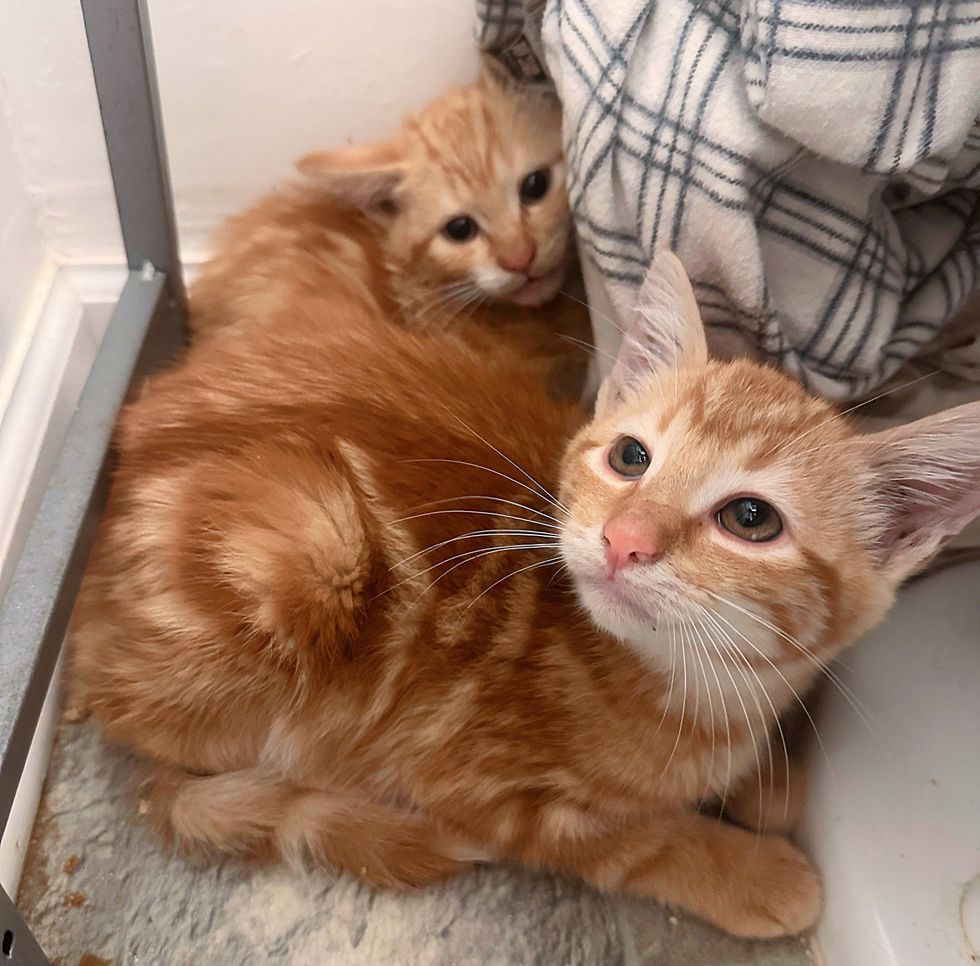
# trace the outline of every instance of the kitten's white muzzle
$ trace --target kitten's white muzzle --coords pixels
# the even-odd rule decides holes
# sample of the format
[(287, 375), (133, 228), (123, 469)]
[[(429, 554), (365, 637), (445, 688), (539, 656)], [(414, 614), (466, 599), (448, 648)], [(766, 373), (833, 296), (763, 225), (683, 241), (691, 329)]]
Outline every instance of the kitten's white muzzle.
[(564, 261), (543, 273), (532, 276), (522, 273), (516, 273), (497, 268), (487, 268), (476, 270), (473, 276), (474, 283), (481, 291), (495, 299), (526, 307), (534, 307), (542, 305), (554, 298), (562, 284), (566, 269)]
[(551, 300), (558, 292), (564, 277), (564, 266), (561, 265), (542, 275), (526, 279), (511, 293), (503, 297), (509, 301), (522, 306), (532, 307), (542, 305)]
[(579, 598), (597, 624), (620, 639), (633, 640), (646, 637), (683, 609), (682, 594), (668, 564), (662, 562), (625, 569), (610, 575), (599, 533), (586, 530), (574, 532), (567, 528), (562, 532), (561, 545), (562, 555), (572, 575)]

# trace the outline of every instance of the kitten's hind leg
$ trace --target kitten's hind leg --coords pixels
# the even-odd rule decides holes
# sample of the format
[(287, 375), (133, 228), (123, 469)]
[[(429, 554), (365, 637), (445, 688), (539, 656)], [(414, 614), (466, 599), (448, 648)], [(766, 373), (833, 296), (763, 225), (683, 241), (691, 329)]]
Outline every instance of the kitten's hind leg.
[(160, 765), (144, 787), (140, 810), (173, 842), (181, 848), (242, 855), (255, 858), (280, 858), (342, 868), (379, 887), (410, 888), (440, 880), (467, 867), (484, 856), (455, 832), (421, 814), (377, 803), (355, 791), (304, 789), (259, 768), (199, 777)]

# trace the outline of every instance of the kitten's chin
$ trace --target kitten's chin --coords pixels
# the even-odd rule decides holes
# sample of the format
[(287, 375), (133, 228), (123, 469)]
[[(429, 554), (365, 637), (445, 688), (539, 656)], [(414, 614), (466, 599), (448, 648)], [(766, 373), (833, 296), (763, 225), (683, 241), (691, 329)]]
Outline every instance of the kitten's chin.
[(562, 283), (566, 267), (562, 264), (548, 272), (535, 278), (530, 279), (515, 290), (502, 296), (502, 300), (524, 307), (538, 307), (550, 301), (557, 295)]
[(583, 577), (576, 577), (575, 582), (578, 596), (594, 621), (599, 627), (625, 642), (643, 639), (654, 633), (663, 619), (654, 608), (642, 604), (635, 599), (635, 595), (616, 581)]

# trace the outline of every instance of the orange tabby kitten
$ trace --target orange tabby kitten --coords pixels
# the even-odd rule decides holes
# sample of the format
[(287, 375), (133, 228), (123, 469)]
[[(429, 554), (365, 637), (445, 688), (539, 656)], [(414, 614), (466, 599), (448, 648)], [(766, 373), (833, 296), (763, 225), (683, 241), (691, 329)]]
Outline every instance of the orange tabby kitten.
[[(191, 325), (196, 337), (239, 332), (271, 317), (284, 318), (299, 297), (322, 296), (331, 307), (344, 302), (363, 314), (388, 316), (411, 326), (442, 327), (451, 321), (479, 317), (553, 354), (558, 352), (553, 328), (581, 329), (588, 339), (584, 310), (568, 300), (548, 310), (528, 312), (515, 307), (539, 307), (557, 295), (569, 263), (570, 222), (561, 151), (559, 104), (548, 93), (516, 87), (487, 61), (478, 82), (448, 92), (405, 123), (399, 135), (389, 141), (313, 153), (297, 162), (305, 182), (277, 190), (228, 223), (218, 239), (215, 256), (204, 266), (191, 291)], [(506, 303), (509, 311), (497, 312), (486, 303)]]
[(768, 761), (768, 732), (829, 660), (883, 616), (899, 584), (980, 509), (980, 403), (866, 437), (781, 373), (752, 362), (710, 362), (693, 294), (677, 259), (662, 253), (652, 268), (617, 362), (588, 424), (574, 408), (550, 401), (511, 347), (485, 357), (454, 335), (413, 334), (356, 313), (304, 320), (298, 305), (287, 328), (264, 327), (245, 338), (213, 342), (152, 383), (121, 419), (116, 483), (73, 627), (76, 671), (108, 738), (130, 745), (153, 763), (146, 799), (151, 814), (177, 842), (231, 853), (306, 856), (389, 886), (420, 886), (481, 860), (511, 859), (580, 876), (592, 883), (674, 903), (737, 935), (765, 937), (803, 930), (818, 916), (821, 883), (809, 861), (781, 834), (763, 835), (698, 814), (698, 803), (713, 798), (762, 823), (767, 785), (781, 782), (782, 760)]

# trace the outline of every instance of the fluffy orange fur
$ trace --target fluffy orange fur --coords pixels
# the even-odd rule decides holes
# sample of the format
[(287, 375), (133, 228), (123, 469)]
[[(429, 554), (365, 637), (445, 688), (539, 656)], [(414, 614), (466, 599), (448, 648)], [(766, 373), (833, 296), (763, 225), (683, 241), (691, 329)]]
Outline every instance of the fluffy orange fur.
[[(214, 256), (203, 267), (191, 290), (191, 324), (196, 340), (238, 333), (290, 312), (298, 299), (322, 298), (324, 317), (345, 305), (364, 315), (383, 315), (415, 329), (480, 323), (471, 339), (505, 336), (540, 354), (561, 357), (571, 354), (556, 333), (589, 339), (587, 315), (576, 301), (564, 298), (543, 308), (560, 290), (570, 259), (570, 222), (561, 151), (559, 105), (549, 94), (517, 86), (487, 65), (475, 83), (449, 91), (405, 122), (399, 134), (388, 141), (312, 153), (297, 162), (303, 180), (280, 188), (228, 222), (217, 239)], [(445, 228), (461, 216), (472, 220), (472, 236), (454, 240)], [(545, 178), (543, 195), (522, 196), (522, 185), (533, 172)]]
[[(675, 259), (661, 254), (651, 271), (638, 312), (592, 419), (549, 398), (520, 352), (504, 344), (486, 353), (453, 334), (397, 330), (355, 306), (322, 318), (320, 300), (298, 301), (287, 325), (258, 327), (247, 337), (209, 342), (160, 377), (123, 414), (118, 434), (119, 461), (107, 514), (75, 615), (74, 672), (108, 739), (129, 745), (151, 763), (147, 799), (152, 816), (178, 843), (234, 853), (308, 857), (387, 886), (421, 886), (480, 860), (509, 859), (578, 875), (601, 888), (624, 890), (676, 904), (739, 936), (774, 936), (810, 927), (821, 905), (819, 875), (778, 828), (782, 814), (764, 790), (785, 785), (777, 721), (832, 657), (885, 614), (899, 583), (980, 507), (980, 406), (965, 407), (899, 430), (864, 437), (782, 374), (751, 362), (709, 362), (690, 286)], [(755, 543), (723, 528), (721, 506), (750, 495), (775, 507), (784, 528), (774, 539)], [(771, 823), (766, 835), (698, 814), (708, 799), (754, 825)], [(641, 442), (649, 459), (618, 473), (623, 437)], [(612, 523), (627, 520), (637, 550), (615, 559)]]

